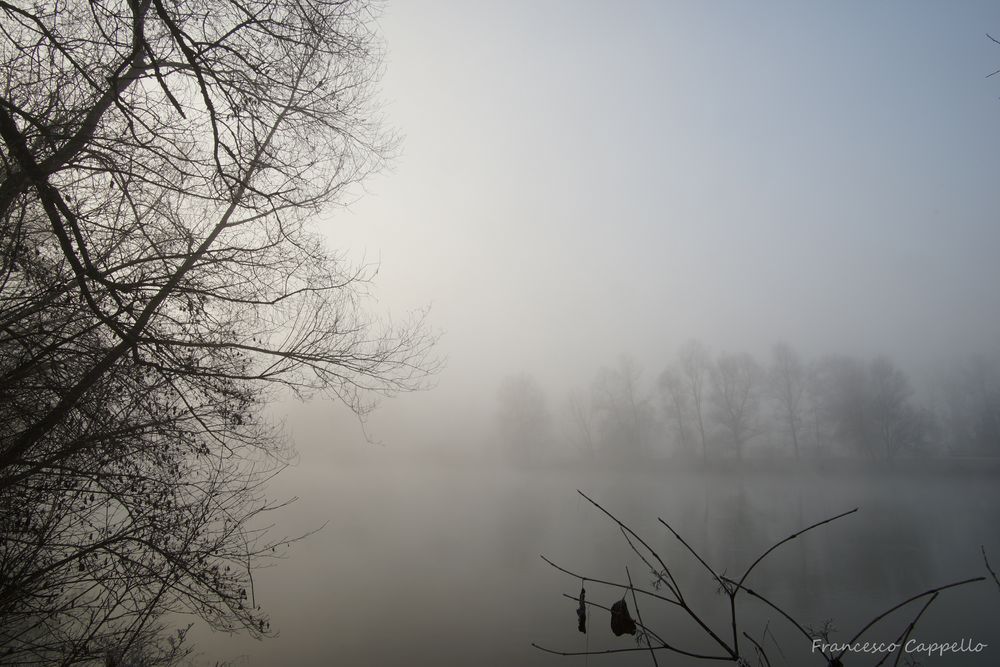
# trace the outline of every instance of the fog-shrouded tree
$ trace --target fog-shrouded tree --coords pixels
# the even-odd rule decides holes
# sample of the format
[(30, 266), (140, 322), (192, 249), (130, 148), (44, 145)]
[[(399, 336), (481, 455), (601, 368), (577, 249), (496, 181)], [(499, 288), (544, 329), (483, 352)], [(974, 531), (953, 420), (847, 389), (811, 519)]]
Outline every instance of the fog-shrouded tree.
[(805, 366), (794, 349), (788, 343), (779, 343), (773, 346), (771, 364), (767, 371), (766, 384), (768, 394), (775, 404), (779, 419), (791, 442), (795, 459), (800, 457), (802, 433), (806, 417), (807, 408), (806, 399), (807, 374)]
[(994, 359), (979, 355), (965, 361), (949, 372), (942, 382), (943, 390), (940, 400), (939, 410), (947, 449), (954, 454), (1000, 456), (1000, 367)]
[(218, 628), (266, 635), (271, 629), (253, 589), (253, 570), (290, 540), (267, 533), (265, 483), (288, 459), (283, 434), (262, 418), (262, 406), (278, 391), (333, 396), (364, 417), (381, 395), (419, 387), (433, 367), (427, 355), (433, 341), (418, 315), (400, 324), (383, 323), (368, 314), (367, 283), (372, 267), (356, 267), (326, 248), (313, 224), (316, 214), (343, 200), (353, 184), (380, 168), (395, 142), (381, 127), (371, 93), (380, 70), (381, 44), (374, 30), (372, 4), (363, 0), (191, 0), (71, 0), (0, 3), (0, 142), (0, 532), (0, 659), (6, 664), (86, 663), (135, 650), (167, 611), (196, 614)]
[(589, 400), (585, 399), (584, 395), (577, 391), (572, 391), (567, 398), (566, 409), (572, 434), (570, 438), (582, 448), (588, 458), (593, 458), (596, 450), (593, 417)]
[(892, 459), (902, 454), (918, 452), (926, 446), (934, 425), (929, 411), (914, 405), (911, 384), (907, 375), (886, 357), (880, 355), (870, 363), (868, 371), (871, 402), (870, 416), (875, 437), (879, 443), (885, 458)]
[(693, 432), (695, 417), (691, 403), (691, 398), (684, 381), (683, 377), (676, 368), (671, 367), (661, 373), (658, 383), (658, 387), (662, 401), (664, 412), (678, 450), (684, 454), (689, 454), (695, 445), (694, 440), (695, 433)]
[(845, 449), (873, 458), (891, 459), (905, 453), (915, 453), (924, 449), (934, 431), (934, 423), (929, 411), (915, 404), (911, 385), (907, 376), (886, 357), (880, 356), (868, 363), (847, 356), (832, 356), (824, 359), (817, 365), (816, 390), (822, 414), (834, 439)]
[(833, 355), (821, 359), (816, 366), (814, 377), (815, 391), (820, 407), (821, 417), (825, 422), (833, 440), (848, 451), (872, 456), (876, 455), (875, 444), (872, 440), (870, 387), (865, 364), (860, 360), (842, 355)]
[(707, 460), (707, 436), (706, 431), (707, 405), (710, 388), (710, 377), (712, 366), (712, 361), (706, 346), (697, 340), (691, 340), (681, 346), (678, 352), (679, 373), (687, 392), (694, 415), (703, 460)]
[(591, 390), (592, 404), (601, 438), (608, 452), (615, 456), (636, 457), (641, 455), (644, 445), (652, 427), (653, 417), (649, 398), (640, 389), (641, 370), (631, 358), (622, 355), (615, 367), (601, 368), (594, 380)]
[(726, 439), (739, 459), (743, 458), (745, 445), (760, 430), (760, 400), (763, 376), (762, 370), (752, 356), (746, 353), (720, 355), (711, 373), (711, 384), (712, 388), (711, 401), (715, 419), (725, 434)]
[(830, 454), (834, 446), (835, 438), (833, 423), (829, 416), (825, 401), (827, 397), (827, 378), (824, 359), (812, 361), (806, 366), (804, 423), (802, 431), (803, 438), (808, 442), (808, 447), (818, 455), (822, 456)]
[(545, 393), (532, 375), (525, 373), (508, 376), (502, 380), (497, 393), (498, 406), (497, 417), (498, 429), (507, 454), (517, 463), (525, 463), (534, 458), (538, 458), (540, 450), (551, 442), (551, 426), (552, 420)]

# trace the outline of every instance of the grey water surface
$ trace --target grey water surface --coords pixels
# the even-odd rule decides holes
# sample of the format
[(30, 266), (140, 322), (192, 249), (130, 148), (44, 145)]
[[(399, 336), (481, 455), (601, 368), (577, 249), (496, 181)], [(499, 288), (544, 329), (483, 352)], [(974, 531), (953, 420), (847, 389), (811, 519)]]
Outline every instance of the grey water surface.
[[(633, 553), (612, 521), (576, 493), (581, 489), (637, 531), (662, 556), (694, 611), (726, 641), (732, 641), (728, 603), (708, 574), (656, 520), (661, 516), (717, 571), (735, 577), (769, 546), (810, 524), (858, 506), (858, 512), (789, 541), (759, 565), (745, 583), (812, 630), (832, 623), (831, 641), (844, 642), (876, 615), (914, 594), (954, 581), (987, 575), (980, 545), (1000, 563), (1000, 492), (996, 467), (919, 461), (903, 472), (853, 461), (810, 467), (770, 469), (761, 464), (734, 471), (657, 461), (638, 466), (495, 467), (465, 463), (422, 465), (379, 453), (377, 460), (293, 468), (280, 485), (295, 489), (302, 499), (281, 520), (281, 530), (291, 534), (329, 522), (325, 529), (292, 548), (288, 558), (258, 575), (255, 586), (281, 636), (260, 642), (241, 637), (199, 635), (202, 660), (222, 659), (249, 665), (583, 665), (586, 659), (549, 655), (531, 646), (532, 642), (566, 652), (637, 647), (632, 637), (611, 634), (608, 613), (592, 609), (588, 635), (577, 632), (575, 603), (561, 594), (578, 595), (582, 582), (545, 564), (540, 553), (574, 573), (624, 583), (626, 565), (636, 585), (653, 591), (651, 573)], [(995, 665), (1000, 661), (1000, 591), (991, 580), (940, 593), (912, 633), (913, 645), (963, 641), (988, 644), (980, 653), (905, 656), (922, 665)], [(738, 626), (763, 644), (772, 665), (823, 665), (804, 636), (758, 601), (739, 596)], [(692, 652), (721, 653), (697, 624), (658, 600), (639, 596), (639, 609), (646, 623), (671, 644)], [(873, 628), (863, 639), (884, 642), (896, 640), (926, 601), (925, 597)], [(586, 658), (587, 664), (652, 664), (648, 652)], [(589, 582), (586, 599), (610, 607), (621, 591)], [(699, 662), (660, 651), (659, 665), (726, 664)], [(875, 664), (880, 654), (847, 655), (843, 664)], [(740, 636), (744, 655), (757, 661), (745, 638)]]

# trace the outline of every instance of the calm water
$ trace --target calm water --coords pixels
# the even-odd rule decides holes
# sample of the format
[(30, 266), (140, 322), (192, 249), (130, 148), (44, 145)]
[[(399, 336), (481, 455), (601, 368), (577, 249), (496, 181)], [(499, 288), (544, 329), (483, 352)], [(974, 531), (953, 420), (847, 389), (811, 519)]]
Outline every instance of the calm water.
[[(674, 469), (664, 464), (639, 470), (522, 470), (465, 465), (421, 466), (378, 455), (376, 461), (291, 469), (275, 490), (302, 497), (279, 521), (284, 533), (304, 531), (328, 521), (326, 529), (295, 547), (288, 558), (257, 576), (257, 594), (270, 611), (280, 637), (260, 642), (241, 637), (197, 635), (204, 663), (218, 658), (249, 665), (464, 665), (652, 664), (648, 653), (572, 658), (546, 655), (531, 647), (531, 642), (566, 651), (634, 647), (633, 638), (612, 636), (606, 613), (594, 610), (588, 636), (576, 632), (575, 604), (560, 594), (578, 595), (581, 581), (551, 568), (538, 557), (541, 553), (568, 569), (597, 578), (624, 581), (627, 564), (637, 585), (649, 585), (651, 577), (610, 521), (575, 493), (580, 488), (614, 512), (661, 553), (699, 614), (728, 640), (728, 603), (703, 571), (655, 519), (664, 517), (718, 570), (734, 576), (770, 545), (805, 525), (858, 506), (860, 512), (787, 543), (757, 568), (747, 583), (807, 625), (817, 627), (832, 618), (833, 640), (845, 641), (870, 618), (897, 602), (933, 586), (987, 573), (979, 550), (982, 543), (1000, 564), (1000, 488), (997, 474), (975, 469), (948, 473), (876, 471), (855, 465), (835, 470), (731, 473)], [(922, 642), (968, 639), (991, 644), (983, 653), (919, 659), (922, 665), (1000, 665), (1000, 590), (989, 582), (941, 594), (912, 635)], [(758, 603), (741, 596), (738, 608), (741, 627), (759, 639), (768, 627), (767, 646), (773, 665), (822, 665), (805, 640)], [(714, 651), (695, 625), (654, 600), (638, 598), (644, 620), (669, 641), (688, 650)], [(869, 632), (868, 639), (895, 640), (918, 606)], [(587, 599), (610, 606), (621, 592), (588, 582)], [(660, 653), (660, 665), (710, 664)], [(876, 663), (868, 656), (848, 656), (845, 665)]]

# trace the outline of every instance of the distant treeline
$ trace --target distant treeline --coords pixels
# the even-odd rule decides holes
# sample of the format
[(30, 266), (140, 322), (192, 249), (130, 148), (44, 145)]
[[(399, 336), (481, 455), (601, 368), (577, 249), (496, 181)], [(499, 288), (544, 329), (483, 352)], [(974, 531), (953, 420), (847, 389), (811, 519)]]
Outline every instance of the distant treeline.
[(652, 378), (630, 358), (622, 357), (615, 366), (600, 369), (588, 387), (571, 393), (560, 408), (553, 410), (538, 382), (529, 374), (509, 376), (500, 384), (498, 419), (500, 435), (509, 453), (521, 462), (544, 457), (558, 448), (559, 440), (568, 441), (581, 455), (599, 457), (651, 457), (674, 456), (715, 460), (751, 457), (816, 458), (851, 457), (880, 460), (925, 456), (1000, 456), (1000, 364), (986, 358), (970, 359), (942, 376), (927, 397), (918, 401), (910, 377), (889, 358), (862, 359), (840, 354), (804, 360), (789, 343), (774, 344), (768, 359), (762, 361), (747, 353), (711, 354), (704, 344), (693, 340), (681, 346), (672, 362)]

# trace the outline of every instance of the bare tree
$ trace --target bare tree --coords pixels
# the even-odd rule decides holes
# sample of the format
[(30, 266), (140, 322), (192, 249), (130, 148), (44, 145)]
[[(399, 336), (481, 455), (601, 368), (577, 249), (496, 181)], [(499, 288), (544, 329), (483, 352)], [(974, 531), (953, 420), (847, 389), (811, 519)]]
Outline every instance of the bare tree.
[(760, 394), (762, 371), (754, 359), (748, 354), (724, 354), (720, 356), (711, 375), (713, 392), (711, 397), (716, 419), (725, 431), (738, 458), (742, 460), (745, 443), (756, 433), (759, 426)]
[(505, 377), (500, 385), (497, 395), (498, 402), (497, 421), (500, 434), (506, 446), (506, 451), (518, 462), (523, 463), (538, 455), (538, 451), (551, 440), (551, 416), (544, 392), (534, 377), (526, 373)]
[(694, 443), (692, 429), (694, 418), (690, 395), (687, 390), (683, 377), (675, 368), (669, 368), (660, 375), (658, 386), (663, 401), (664, 409), (668, 422), (672, 424), (675, 439), (680, 451), (686, 454), (690, 452)]
[(433, 367), (426, 355), (433, 342), (417, 316), (399, 326), (366, 315), (366, 286), (372, 267), (353, 267), (327, 249), (310, 225), (315, 213), (342, 200), (349, 187), (382, 165), (395, 141), (381, 130), (371, 93), (380, 68), (381, 46), (373, 30), (371, 5), (363, 0), (196, 0), (178, 4), (152, 0), (71, 0), (55, 4), (0, 2), (0, 53), (5, 65), (0, 89), (0, 396), (0, 527), (0, 643), (9, 661), (74, 663), (98, 659), (103, 646), (131, 647), (167, 609), (195, 613), (219, 628), (266, 634), (270, 627), (253, 594), (252, 570), (289, 540), (266, 537), (264, 485), (287, 460), (282, 434), (262, 420), (260, 407), (279, 388), (304, 396), (319, 391), (341, 400), (363, 417), (380, 395), (419, 387)]
[(816, 379), (821, 412), (835, 438), (844, 446), (874, 458), (892, 458), (906, 451), (917, 451), (925, 445), (934, 429), (933, 421), (930, 412), (913, 404), (912, 389), (906, 375), (885, 357), (879, 357), (867, 364), (851, 357), (835, 356), (826, 358), (819, 364)]
[(971, 453), (994, 456), (1000, 453), (1000, 368), (994, 359), (978, 356), (967, 360), (951, 371), (944, 379), (940, 411), (943, 428), (948, 448), (952, 453)]
[(599, 426), (606, 444), (615, 448), (618, 453), (625, 452), (627, 456), (638, 456), (642, 449), (652, 418), (649, 400), (646, 396), (640, 395), (639, 380), (641, 372), (632, 359), (622, 356), (616, 368), (604, 368), (600, 370), (592, 386), (592, 405), (599, 418)]
[(698, 341), (692, 340), (682, 346), (678, 353), (681, 374), (685, 384), (696, 419), (703, 460), (707, 460), (706, 415), (706, 409), (710, 371), (712, 367), (711, 360), (706, 347)]
[(581, 440), (588, 457), (593, 458), (595, 451), (595, 446), (593, 418), (589, 402), (583, 398), (578, 392), (571, 392), (567, 400), (567, 407), (569, 418), (577, 437)]
[(886, 458), (892, 458), (905, 451), (916, 451), (925, 445), (932, 426), (932, 421), (929, 413), (913, 405), (912, 398), (913, 393), (908, 377), (886, 357), (878, 357), (869, 365), (869, 375), (872, 401), (871, 416), (876, 435), (882, 446)]
[(788, 343), (777, 343), (772, 350), (772, 360), (767, 379), (769, 393), (777, 405), (780, 416), (786, 428), (792, 444), (795, 458), (799, 458), (801, 433), (805, 416), (806, 370), (798, 355)]
[(815, 391), (820, 407), (820, 415), (833, 439), (846, 448), (872, 457), (876, 455), (871, 425), (871, 403), (870, 390), (865, 363), (853, 358), (839, 355), (825, 357), (817, 364), (814, 375)]
[(826, 389), (824, 367), (822, 363), (813, 361), (806, 366), (805, 373), (805, 404), (803, 428), (801, 432), (805, 439), (816, 453), (822, 455), (828, 453), (832, 446), (833, 438), (831, 422), (827, 417), (824, 401)]

